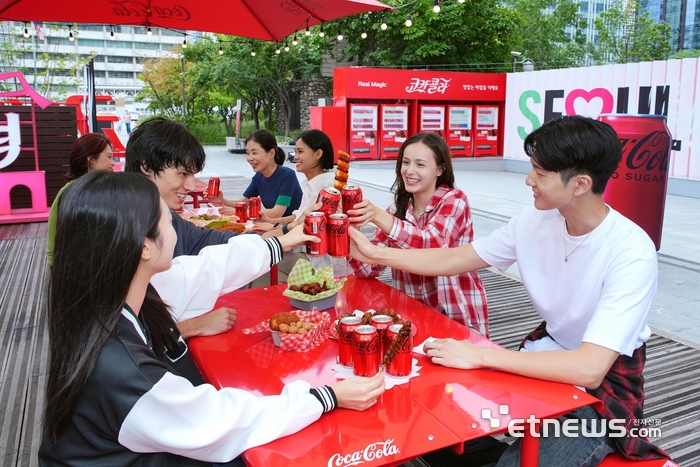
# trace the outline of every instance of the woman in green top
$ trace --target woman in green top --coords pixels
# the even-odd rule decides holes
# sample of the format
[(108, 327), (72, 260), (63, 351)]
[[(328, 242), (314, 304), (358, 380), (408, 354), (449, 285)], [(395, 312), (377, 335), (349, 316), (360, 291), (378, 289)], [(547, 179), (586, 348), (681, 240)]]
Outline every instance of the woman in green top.
[(49, 265), (53, 265), (53, 255), (55, 231), (56, 231), (57, 211), (61, 195), (67, 186), (68, 186), (75, 180), (89, 172), (99, 170), (112, 170), (114, 165), (113, 156), (113, 149), (110, 141), (103, 133), (90, 133), (82, 136), (75, 141), (71, 149), (69, 157), (69, 169), (67, 173), (64, 177), (67, 183), (58, 193), (52, 205), (48, 221), (47, 260)]

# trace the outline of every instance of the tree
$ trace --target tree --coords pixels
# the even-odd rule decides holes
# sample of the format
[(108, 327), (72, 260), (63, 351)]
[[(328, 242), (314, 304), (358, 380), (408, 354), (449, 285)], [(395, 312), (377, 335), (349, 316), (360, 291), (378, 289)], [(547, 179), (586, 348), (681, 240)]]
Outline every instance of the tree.
[(519, 17), (516, 29), (513, 48), (534, 61), (539, 68), (561, 68), (579, 66), (584, 58), (586, 40), (583, 32), (586, 26), (586, 22), (579, 13), (579, 2), (572, 0), (562, 0), (555, 2), (548, 0), (512, 0), (509, 4)]
[(607, 11), (601, 13), (595, 21), (595, 26), (599, 40), (591, 49), (591, 55), (597, 63), (625, 63), (667, 59), (671, 51), (671, 27), (667, 22), (656, 23), (652, 20), (647, 12), (642, 12), (639, 0), (630, 0), (623, 3), (623, 0), (616, 0)]
[(687, 50), (681, 50), (670, 56), (669, 58), (672, 59), (693, 58), (700, 57), (700, 49), (691, 49)]
[[(409, 8), (400, 8), (394, 13), (377, 12), (354, 16), (337, 22), (335, 27), (341, 30), (348, 41), (343, 53), (342, 59), (355, 61), (358, 65), (411, 67), (424, 66), (445, 66), (466, 65), (476, 69), (501, 71), (507, 63), (512, 45), (512, 36), (517, 24), (517, 15), (497, 0), (468, 0), (463, 4), (455, 2), (443, 2), (439, 13), (433, 12), (433, 0), (418, 0)], [(384, 2), (395, 7), (407, 2), (394, 0)], [(412, 27), (407, 27), (405, 23), (408, 15), (412, 21)], [(380, 25), (384, 19), (388, 27), (384, 31)], [(360, 36), (364, 30), (367, 34), (366, 40)]]

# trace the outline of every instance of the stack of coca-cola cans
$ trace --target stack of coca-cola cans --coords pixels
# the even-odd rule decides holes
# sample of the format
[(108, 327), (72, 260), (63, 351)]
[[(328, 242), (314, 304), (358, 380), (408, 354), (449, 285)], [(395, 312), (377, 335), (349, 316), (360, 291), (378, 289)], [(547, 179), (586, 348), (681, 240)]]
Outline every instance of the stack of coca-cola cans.
[[(317, 201), (323, 203), (319, 211), (310, 213), (305, 219), (304, 230), (306, 234), (316, 236), (322, 240), (318, 243), (308, 243), (306, 251), (308, 255), (317, 256), (328, 254), (334, 257), (344, 257), (349, 255), (349, 249), (350, 245), (348, 231), (350, 225), (347, 211), (362, 200), (362, 192), (359, 187), (347, 185), (342, 190), (342, 192), (332, 187), (323, 188), (320, 192)], [(342, 214), (337, 211), (342, 202)]]
[[(354, 375), (367, 377), (376, 375), (383, 360), (385, 352), (392, 346), (402, 326), (401, 324), (391, 324), (391, 317), (379, 315), (372, 318), (373, 325), (363, 325), (361, 318), (354, 316), (347, 316), (341, 319), (338, 328), (339, 351), (338, 362), (345, 367), (352, 367)], [(413, 343), (412, 336), (409, 336), (385, 370), (391, 376), (404, 377), (410, 375), (412, 371), (412, 359)]]

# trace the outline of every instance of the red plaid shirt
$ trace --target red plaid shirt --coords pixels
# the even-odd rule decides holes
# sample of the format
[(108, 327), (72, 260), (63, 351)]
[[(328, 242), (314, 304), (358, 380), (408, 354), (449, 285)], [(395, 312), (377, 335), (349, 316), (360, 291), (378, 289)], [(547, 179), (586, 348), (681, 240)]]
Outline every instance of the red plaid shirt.
[[(377, 228), (371, 242), (377, 245), (398, 248), (446, 248), (462, 246), (473, 240), (472, 220), (467, 197), (461, 190), (442, 185), (436, 191), (425, 211), (418, 220), (414, 218), (412, 201), (409, 202), (405, 221), (395, 218), (392, 230), (388, 235)], [(428, 277), (393, 269), (392, 274), (394, 287), (460, 323), (471, 328), (488, 337), (487, 312), (487, 303), (484, 287), (476, 271), (453, 276)], [(377, 277), (383, 272), (384, 266), (370, 265), (351, 259), (350, 263), (359, 278)], [(393, 216), (395, 209), (393, 205), (386, 210)]]
[[(599, 387), (586, 391), (603, 402), (603, 409), (598, 411), (601, 419), (624, 419), (628, 430), (635, 427), (635, 421), (643, 419), (643, 412), (644, 392), (643, 388), (644, 380), (642, 373), (646, 359), (646, 343), (636, 349), (631, 357), (620, 355), (615, 361)], [(634, 437), (628, 436), (611, 438), (616, 445), (619, 453), (624, 457), (631, 460), (645, 460), (669, 458), (668, 454), (663, 450), (652, 444), (647, 438)], [(521, 343), (521, 349), (527, 340), (535, 341), (549, 335), (546, 330), (546, 322), (543, 321), (540, 325), (525, 337)]]

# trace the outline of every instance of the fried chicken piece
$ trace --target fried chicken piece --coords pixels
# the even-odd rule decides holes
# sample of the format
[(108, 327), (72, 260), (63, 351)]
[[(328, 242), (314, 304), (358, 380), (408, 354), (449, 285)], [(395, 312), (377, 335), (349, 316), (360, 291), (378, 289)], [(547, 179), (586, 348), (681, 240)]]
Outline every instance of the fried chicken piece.
[(280, 325), (283, 324), (289, 325), (295, 323), (299, 321), (299, 318), (296, 314), (288, 312), (281, 312), (273, 315), (270, 319), (270, 328), (275, 331), (280, 331)]

